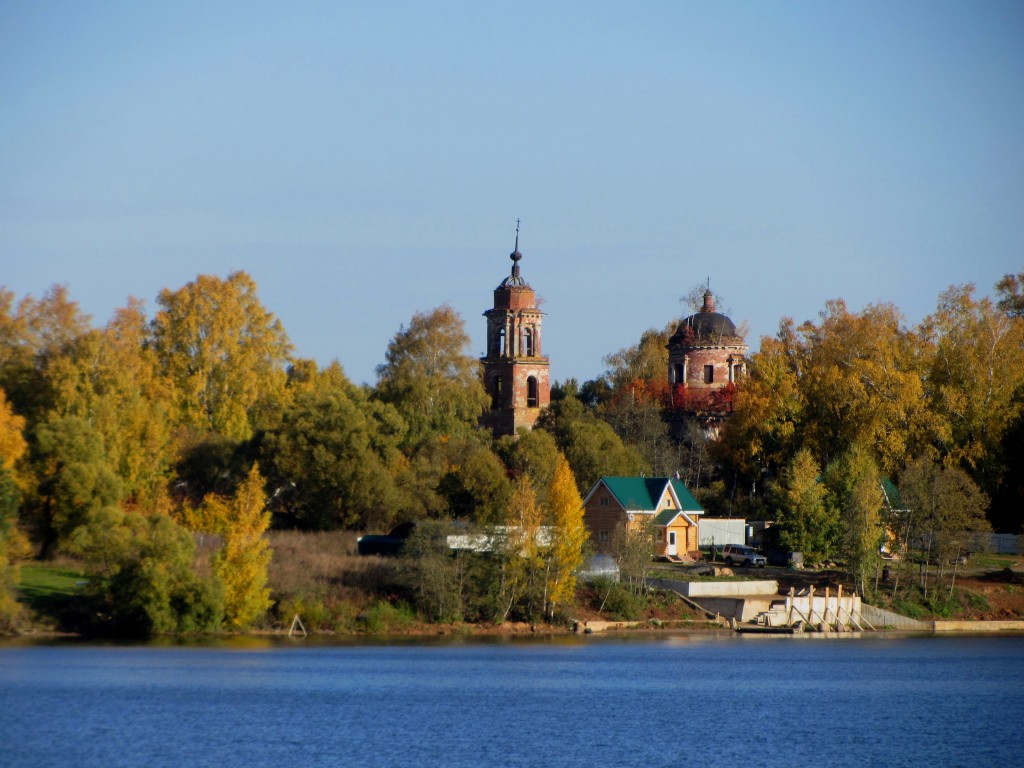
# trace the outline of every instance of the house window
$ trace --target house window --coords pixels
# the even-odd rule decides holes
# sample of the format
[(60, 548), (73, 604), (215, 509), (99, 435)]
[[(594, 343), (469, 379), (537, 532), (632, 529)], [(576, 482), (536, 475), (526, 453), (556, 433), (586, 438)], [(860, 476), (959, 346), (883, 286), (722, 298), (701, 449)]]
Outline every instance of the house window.
[(606, 544), (609, 540), (609, 533), (606, 529), (599, 532), (599, 541)]
[(705, 365), (703, 370), (704, 370), (703, 380), (705, 384), (710, 384), (714, 382), (714, 365)]
[(601, 497), (600, 501), (600, 505), (603, 506), (608, 506), (609, 502), (608, 498), (606, 497)]
[(539, 406), (538, 385), (535, 377), (532, 376), (527, 379), (527, 407), (535, 408)]
[(535, 353), (534, 348), (534, 332), (532, 328), (528, 327), (524, 329), (523, 340), (524, 350), (523, 352), (525, 356), (534, 356)]

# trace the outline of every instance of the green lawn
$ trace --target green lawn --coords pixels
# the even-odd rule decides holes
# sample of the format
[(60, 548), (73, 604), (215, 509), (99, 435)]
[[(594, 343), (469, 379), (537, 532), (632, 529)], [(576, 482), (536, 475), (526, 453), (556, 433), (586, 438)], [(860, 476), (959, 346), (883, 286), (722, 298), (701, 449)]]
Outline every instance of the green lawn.
[(979, 552), (974, 554), (969, 558), (968, 567), (972, 569), (1000, 570), (1004, 568), (1013, 566), (1020, 563), (1022, 559), (1020, 555), (1005, 555)]
[(31, 563), (20, 566), (19, 600), (41, 615), (57, 619), (70, 602), (81, 592), (86, 576), (80, 572), (64, 567), (60, 567), (37, 563)]

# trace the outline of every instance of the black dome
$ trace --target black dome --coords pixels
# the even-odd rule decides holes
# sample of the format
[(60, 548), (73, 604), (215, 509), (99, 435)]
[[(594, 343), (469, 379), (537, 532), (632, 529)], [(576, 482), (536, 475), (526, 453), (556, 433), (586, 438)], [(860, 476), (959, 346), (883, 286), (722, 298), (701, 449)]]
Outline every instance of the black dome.
[(695, 342), (699, 340), (718, 341), (724, 338), (737, 338), (737, 330), (731, 319), (727, 316), (716, 312), (712, 292), (708, 289), (704, 295), (704, 305), (701, 311), (685, 318), (680, 324), (669, 342), (670, 344)]
[(733, 337), (737, 336), (736, 327), (729, 317), (716, 312), (702, 312), (691, 315), (681, 322), (672, 338), (673, 341), (678, 337), (691, 335), (701, 338), (712, 338)]

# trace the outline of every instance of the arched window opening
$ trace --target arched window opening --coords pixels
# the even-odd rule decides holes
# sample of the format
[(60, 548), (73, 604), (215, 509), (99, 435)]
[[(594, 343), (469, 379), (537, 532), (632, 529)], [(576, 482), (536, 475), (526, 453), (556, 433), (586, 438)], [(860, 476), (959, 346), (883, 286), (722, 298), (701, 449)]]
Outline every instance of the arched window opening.
[(525, 356), (535, 356), (534, 341), (534, 330), (529, 327), (524, 329), (523, 339), (524, 353)]
[(502, 378), (501, 375), (494, 377), (492, 384), (492, 409), (500, 408), (502, 404)]
[(536, 378), (532, 376), (527, 379), (527, 407), (535, 408), (539, 407), (538, 386)]
[(678, 384), (684, 383), (684, 366), (678, 363), (674, 365), (674, 372), (673, 383)]
[(500, 328), (498, 335), (498, 344), (499, 354), (503, 356), (507, 354), (506, 345), (506, 332), (505, 328)]

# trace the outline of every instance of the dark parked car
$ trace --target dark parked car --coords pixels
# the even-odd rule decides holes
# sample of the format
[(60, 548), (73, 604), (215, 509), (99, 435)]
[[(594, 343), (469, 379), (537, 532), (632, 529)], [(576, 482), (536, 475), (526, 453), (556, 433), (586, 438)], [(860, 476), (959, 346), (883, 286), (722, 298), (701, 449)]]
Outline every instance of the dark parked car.
[(387, 535), (379, 535), (370, 534), (360, 537), (357, 541), (358, 555), (399, 555), (415, 526), (415, 522), (407, 522), (398, 525)]

